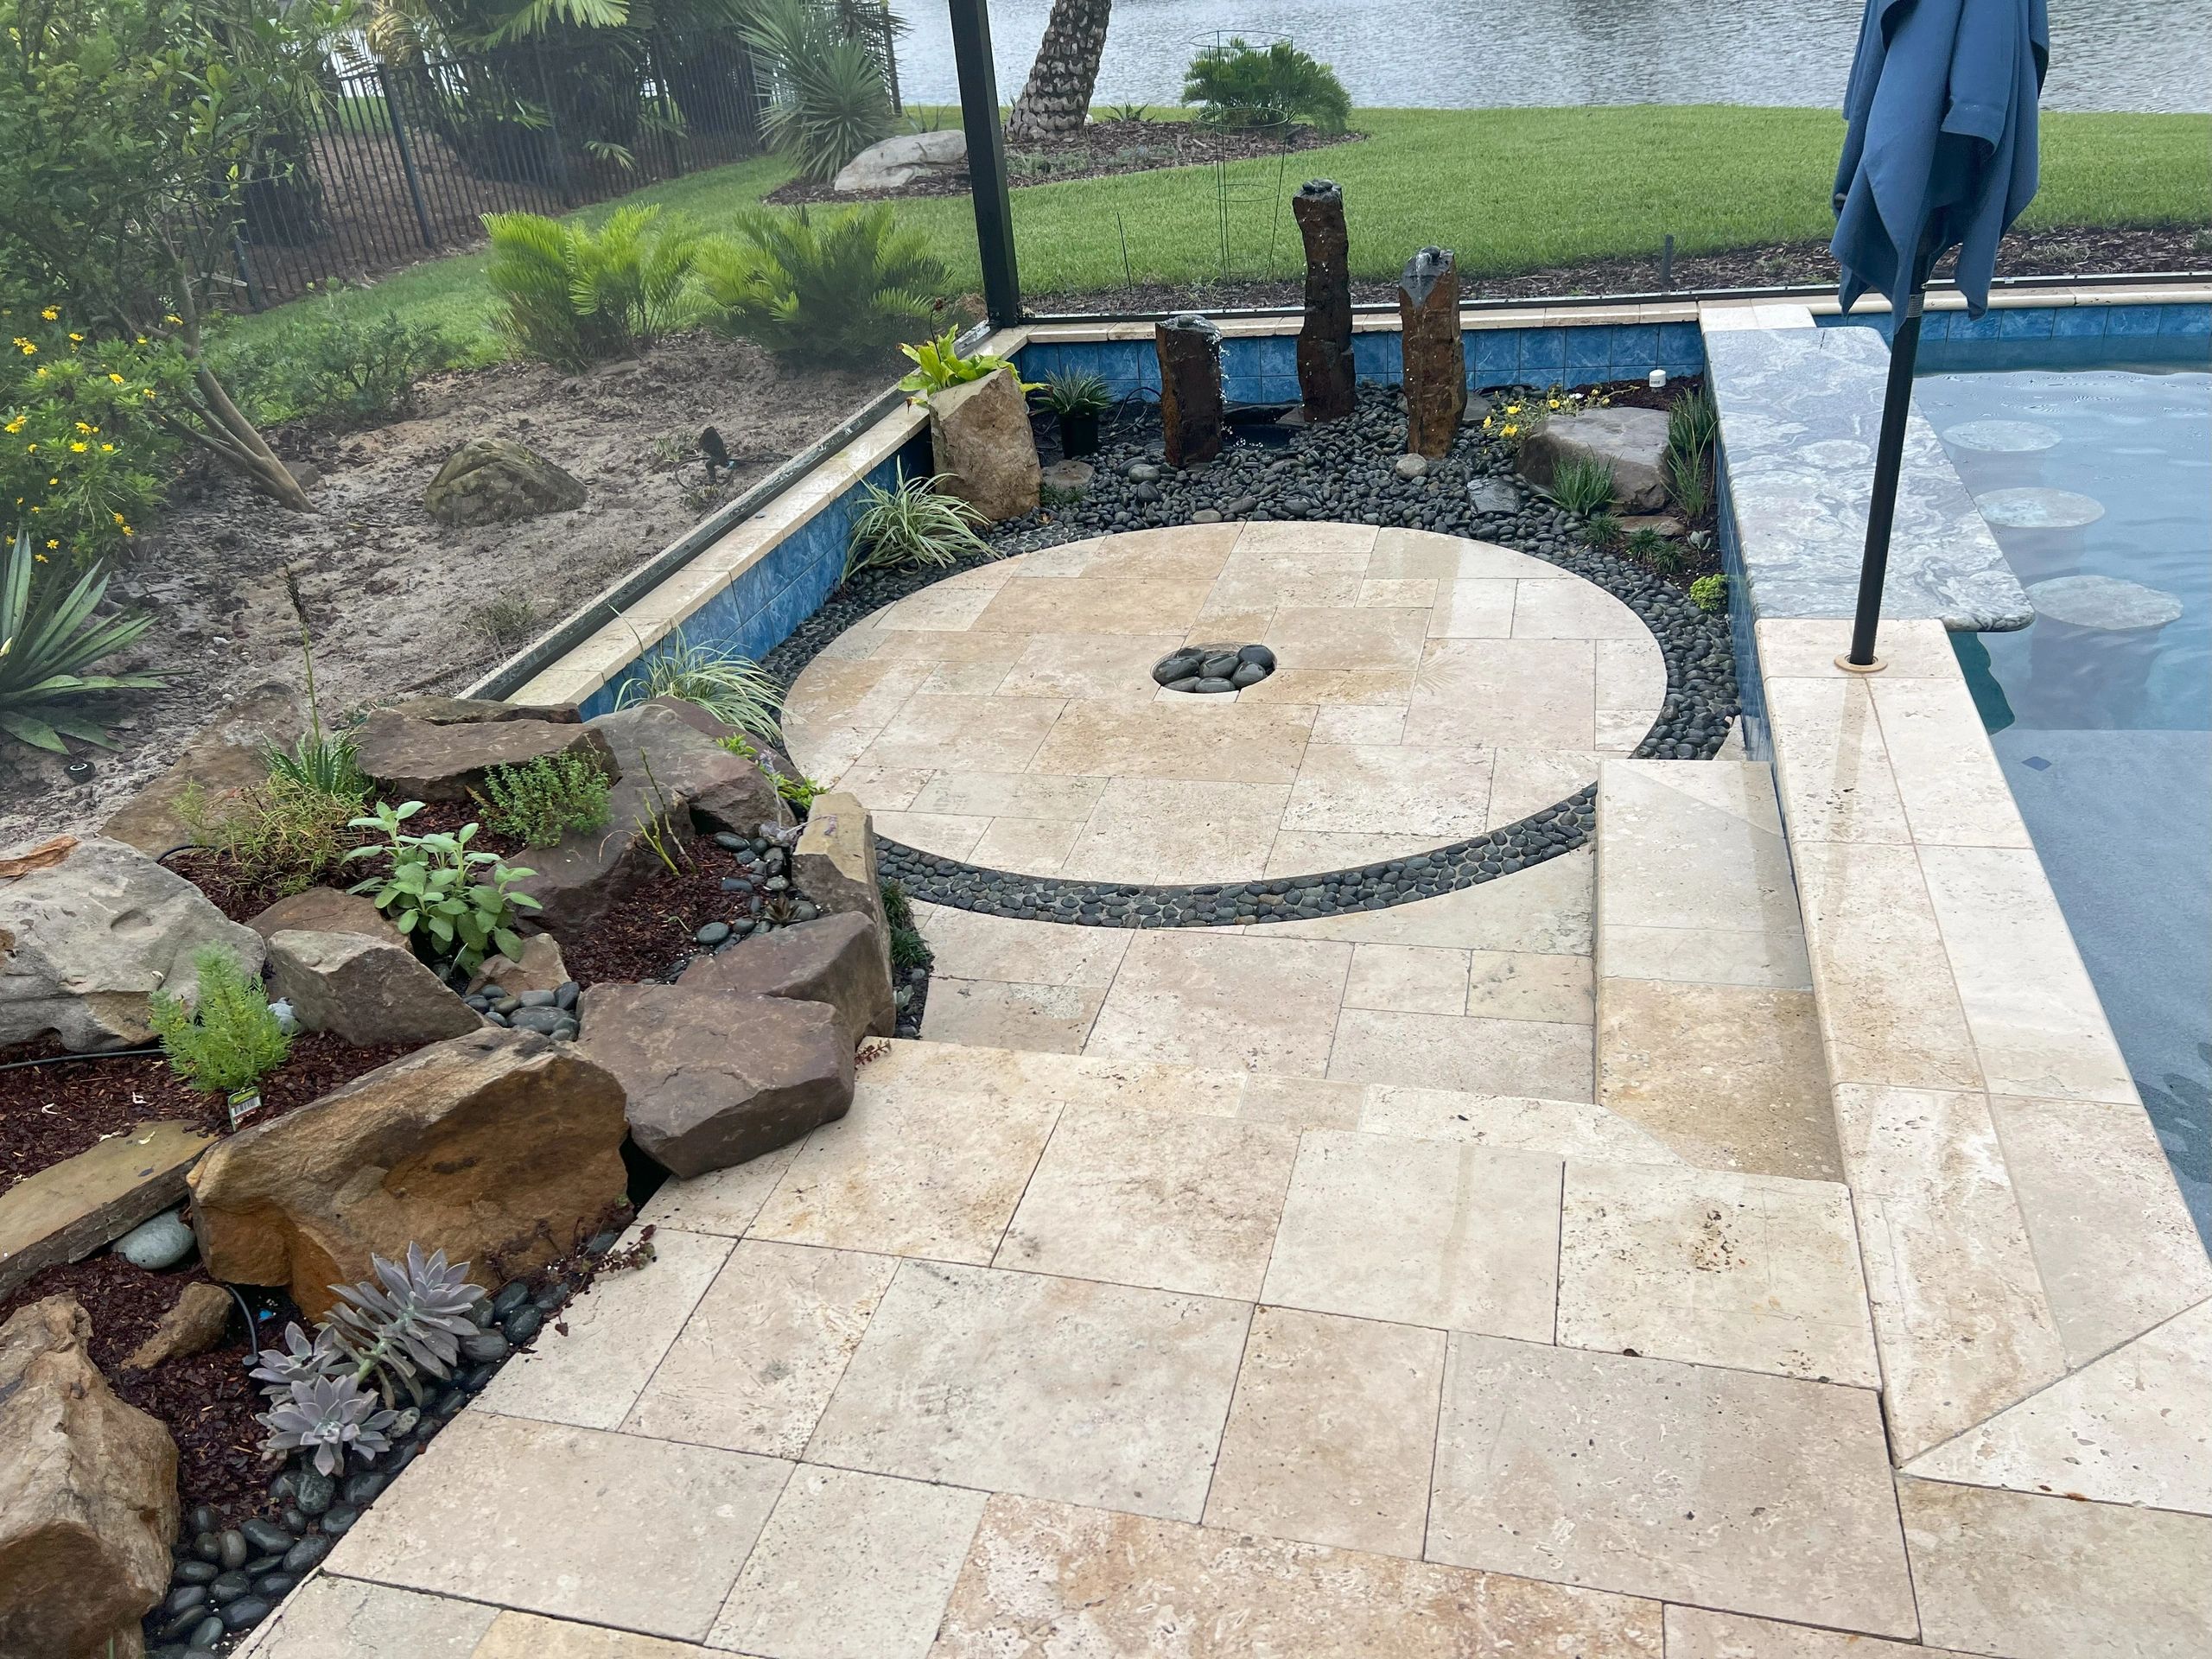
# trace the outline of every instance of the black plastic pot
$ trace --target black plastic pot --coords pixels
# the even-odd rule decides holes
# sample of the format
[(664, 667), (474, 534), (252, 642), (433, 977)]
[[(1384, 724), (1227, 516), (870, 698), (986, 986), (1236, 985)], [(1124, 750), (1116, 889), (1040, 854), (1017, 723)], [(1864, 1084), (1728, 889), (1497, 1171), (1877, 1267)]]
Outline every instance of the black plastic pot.
[(1095, 454), (1099, 447), (1099, 416), (1096, 411), (1060, 412), (1058, 416), (1062, 453), (1065, 459), (1077, 459)]

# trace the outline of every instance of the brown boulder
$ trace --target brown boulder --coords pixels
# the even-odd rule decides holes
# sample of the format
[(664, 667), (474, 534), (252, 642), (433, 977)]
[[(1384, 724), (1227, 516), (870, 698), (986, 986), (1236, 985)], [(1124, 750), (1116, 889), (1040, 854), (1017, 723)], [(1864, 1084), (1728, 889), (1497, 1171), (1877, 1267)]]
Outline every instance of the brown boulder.
[(681, 976), (678, 983), (743, 995), (764, 996), (826, 1004), (836, 1009), (850, 1044), (856, 1045), (867, 1035), (893, 1036), (897, 1018), (887, 961), (868, 918), (845, 912), (746, 939), (720, 953), (696, 960)]
[(176, 1448), (162, 1423), (119, 1400), (89, 1357), (90, 1318), (74, 1300), (61, 1294), (22, 1308), (0, 1329), (0, 1654), (43, 1659), (100, 1659), (142, 1651), (138, 1620), (165, 1593), (171, 1569), (169, 1548), (177, 1529)]
[(984, 378), (933, 393), (929, 401), (930, 427), (940, 488), (972, 505), (989, 523), (1003, 522), (1034, 511), (1040, 502), (1041, 468), (1027, 407), (1012, 369), (1000, 369)]
[(299, 694), (289, 685), (270, 681), (246, 690), (197, 733), (172, 765), (137, 792), (134, 798), (108, 819), (99, 833), (156, 855), (197, 839), (180, 811), (185, 793), (195, 786), (210, 808), (226, 796), (267, 782), (266, 746), (291, 744), (305, 727), (305, 713)]
[(367, 717), (353, 733), (358, 765), (378, 785), (379, 796), (392, 800), (466, 801), (482, 786), (485, 772), (495, 766), (524, 764), (538, 758), (580, 750), (592, 754), (612, 779), (620, 775), (601, 735), (583, 726), (560, 721), (519, 719), (442, 721), (417, 718), (391, 709), (379, 709)]
[(1622, 405), (1594, 408), (1551, 419), (1520, 448), (1518, 468), (1523, 477), (1541, 487), (1549, 487), (1561, 467), (1572, 461), (1594, 462), (1611, 468), (1616, 503), (1624, 512), (1656, 514), (1668, 504), (1664, 464), (1669, 416), (1662, 410)]
[(525, 704), (488, 699), (427, 696), (404, 700), (386, 706), (389, 712), (439, 725), (527, 721), (575, 724), (580, 721), (580, 711), (575, 704)]
[(277, 932), (289, 931), (360, 934), (404, 946), (405, 938), (369, 898), (330, 887), (317, 887), (280, 899), (246, 924), (266, 941)]
[(747, 735), (744, 741), (756, 752), (753, 760), (721, 749), (719, 740), (745, 734), (696, 702), (677, 697), (658, 697), (639, 706), (668, 710), (695, 732), (714, 742), (718, 753), (738, 762), (738, 768), (721, 768), (717, 777), (699, 779), (690, 800), (694, 825), (702, 833), (726, 830), (752, 837), (762, 822), (787, 827), (797, 821), (791, 807), (776, 791), (772, 773), (790, 774), (794, 770), (786, 757)]
[(623, 1084), (631, 1133), (640, 1148), (679, 1177), (692, 1177), (745, 1161), (798, 1139), (821, 1123), (843, 1116), (854, 1093), (854, 1052), (836, 1010), (827, 1004), (741, 996), (696, 985), (613, 984), (590, 988), (582, 996), (582, 1048)]
[(850, 913), (866, 917), (873, 929), (888, 982), (890, 928), (883, 901), (876, 844), (870, 817), (855, 796), (832, 791), (816, 798), (792, 856), (792, 883), (827, 913)]
[(197, 1281), (186, 1284), (177, 1301), (162, 1317), (154, 1331), (123, 1363), (124, 1369), (149, 1370), (174, 1357), (189, 1357), (207, 1351), (222, 1341), (234, 1306), (230, 1294), (219, 1285)]
[(209, 1275), (227, 1281), (285, 1286), (309, 1317), (328, 1312), (332, 1286), (367, 1277), (372, 1252), (397, 1260), (411, 1242), (471, 1262), (477, 1281), (490, 1286), (563, 1255), (624, 1195), (622, 1088), (611, 1075), (570, 1046), (530, 1033), (486, 1028), (423, 1048), (281, 1118), (246, 1127), (219, 1144), (191, 1174), (194, 1229)]
[(482, 1020), (404, 945), (359, 933), (286, 931), (270, 936), (268, 945), (271, 986), (277, 995), (289, 1001), (301, 1026), (308, 1031), (330, 1031), (359, 1047), (398, 1043), (424, 1044), (465, 1034), (481, 1027)]
[(468, 983), (471, 995), (489, 984), (512, 995), (532, 990), (556, 990), (570, 978), (558, 942), (550, 935), (539, 933), (523, 939), (518, 960), (501, 955), (490, 956), (482, 962)]

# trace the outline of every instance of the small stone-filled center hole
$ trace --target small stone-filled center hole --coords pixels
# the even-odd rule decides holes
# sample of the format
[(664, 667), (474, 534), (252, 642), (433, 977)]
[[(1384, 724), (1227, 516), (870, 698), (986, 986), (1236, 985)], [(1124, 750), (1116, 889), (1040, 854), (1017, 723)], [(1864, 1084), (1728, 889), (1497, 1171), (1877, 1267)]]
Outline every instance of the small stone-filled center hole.
[(1222, 694), (1255, 685), (1271, 675), (1276, 665), (1274, 652), (1262, 644), (1216, 644), (1184, 646), (1159, 661), (1152, 672), (1155, 683), (1172, 691), (1199, 694)]

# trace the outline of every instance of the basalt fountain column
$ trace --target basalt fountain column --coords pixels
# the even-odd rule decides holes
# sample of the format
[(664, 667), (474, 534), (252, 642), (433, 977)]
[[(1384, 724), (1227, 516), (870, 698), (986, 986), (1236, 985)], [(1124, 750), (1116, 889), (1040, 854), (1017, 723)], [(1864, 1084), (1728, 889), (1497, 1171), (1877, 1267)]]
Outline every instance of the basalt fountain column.
[(1209, 461), (1219, 455), (1223, 442), (1222, 334), (1217, 327), (1200, 315), (1187, 313), (1172, 315), (1155, 324), (1155, 345), (1161, 381), (1160, 407), (1166, 463), (1173, 468)]
[(1306, 260), (1304, 321), (1296, 345), (1296, 365), (1304, 411), (1309, 421), (1317, 423), (1346, 416), (1353, 412), (1356, 391), (1347, 232), (1342, 189), (1334, 181), (1307, 181), (1293, 199), (1293, 212), (1303, 239)]
[(1432, 246), (1422, 249), (1406, 266), (1400, 283), (1403, 391), (1408, 420), (1407, 450), (1435, 460), (1446, 456), (1455, 436), (1466, 404), (1465, 351), (1459, 318), (1459, 288), (1454, 256), (1451, 250)]

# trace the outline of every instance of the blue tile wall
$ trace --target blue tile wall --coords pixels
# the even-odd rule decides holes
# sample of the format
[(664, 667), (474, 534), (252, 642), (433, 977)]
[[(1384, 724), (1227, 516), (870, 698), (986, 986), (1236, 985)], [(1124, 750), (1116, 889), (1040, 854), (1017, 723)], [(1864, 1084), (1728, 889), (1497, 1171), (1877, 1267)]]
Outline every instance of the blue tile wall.
[(1771, 761), (1770, 734), (1764, 710), (1763, 679), (1760, 672), (1750, 591), (1741, 554), (1724, 448), (1716, 457), (1716, 518), (1723, 570), (1727, 581), (1728, 617), (1732, 654), (1735, 664), (1742, 734), (1747, 757), (1755, 761)]
[[(2212, 304), (2170, 302), (2152, 304), (2037, 307), (1989, 311), (1977, 321), (1961, 311), (1930, 311), (1923, 316), (1923, 341), (2016, 340), (2212, 337)], [(1888, 312), (1816, 317), (1819, 327), (1871, 326), (1888, 338), (1891, 320)]]

